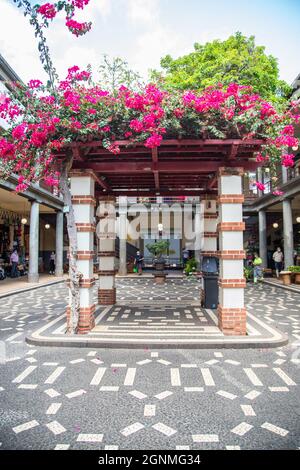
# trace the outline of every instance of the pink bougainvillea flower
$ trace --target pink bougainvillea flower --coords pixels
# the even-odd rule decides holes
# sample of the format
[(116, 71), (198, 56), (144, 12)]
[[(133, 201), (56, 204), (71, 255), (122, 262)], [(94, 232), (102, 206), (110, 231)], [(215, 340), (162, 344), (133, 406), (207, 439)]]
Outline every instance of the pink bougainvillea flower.
[(281, 196), (285, 193), (283, 191), (279, 190), (274, 190), (272, 194), (276, 196)]
[(87, 5), (88, 5), (88, 4), (90, 0), (71, 0), (73, 6), (77, 8), (82, 9)]
[(86, 34), (91, 28), (91, 22), (86, 22), (80, 23), (70, 18), (66, 20), (66, 25), (71, 32), (77, 37)]
[(34, 89), (38, 88), (44, 84), (39, 80), (30, 80), (28, 84), (28, 87), (32, 89)]
[(284, 154), (281, 156), (282, 164), (283, 166), (288, 167), (293, 167), (294, 165), (294, 163), (295, 155), (291, 154)]
[(37, 12), (47, 19), (51, 19), (51, 20), (55, 17), (57, 12), (55, 7), (53, 4), (47, 3), (38, 7)]
[(137, 119), (135, 119), (129, 122), (131, 123), (129, 124), (130, 128), (136, 132), (142, 132), (144, 128), (144, 126), (142, 122)]
[(256, 182), (253, 184), (255, 184), (258, 190), (263, 191), (266, 189), (264, 184), (260, 182)]
[(155, 148), (159, 146), (160, 146), (162, 140), (162, 136), (158, 134), (155, 133), (148, 138), (145, 143), (145, 147), (150, 148)]

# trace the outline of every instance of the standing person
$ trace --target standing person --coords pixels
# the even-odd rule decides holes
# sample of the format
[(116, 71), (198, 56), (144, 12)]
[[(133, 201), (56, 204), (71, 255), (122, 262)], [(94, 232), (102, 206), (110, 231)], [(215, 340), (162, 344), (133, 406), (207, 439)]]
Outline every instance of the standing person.
[(137, 268), (138, 270), (138, 274), (141, 275), (142, 275), (142, 269), (143, 261), (144, 259), (140, 253), (140, 251), (137, 251), (136, 254), (134, 262), (134, 264)]
[(278, 279), (279, 275), (279, 274), (282, 269), (283, 257), (284, 257), (280, 247), (277, 247), (276, 251), (273, 254), (273, 259), (275, 264), (276, 276)]
[(187, 262), (189, 258), (189, 250), (185, 247), (182, 252), (183, 267), (185, 268)]
[(253, 271), (254, 283), (257, 283), (257, 279), (258, 280), (262, 279), (263, 275), (262, 270), (262, 260), (256, 252), (254, 255), (253, 265), (254, 269)]
[(55, 260), (56, 258), (55, 253), (56, 252), (52, 251), (50, 257), (50, 269), (49, 273), (52, 274), (56, 273), (55, 272)]
[(18, 249), (14, 249), (10, 257), (10, 263), (12, 267), (11, 270), (11, 278), (18, 277), (18, 272), (17, 268), (19, 261), (19, 256), (17, 250)]

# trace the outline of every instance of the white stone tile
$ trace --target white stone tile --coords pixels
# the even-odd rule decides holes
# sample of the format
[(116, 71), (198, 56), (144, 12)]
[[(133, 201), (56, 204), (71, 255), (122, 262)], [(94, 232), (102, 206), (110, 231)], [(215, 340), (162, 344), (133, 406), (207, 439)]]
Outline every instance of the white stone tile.
[(70, 447), (70, 445), (68, 444), (57, 444), (54, 449), (55, 450), (68, 450)]
[(278, 368), (273, 368), (274, 372), (287, 384), (285, 385), (294, 386), (297, 384), (282, 370), (283, 369)]
[(184, 391), (187, 392), (203, 392), (204, 390), (204, 388), (202, 387), (184, 387)]
[(169, 437), (173, 435), (177, 432), (176, 430), (164, 424), (159, 422), (152, 426), (152, 428), (156, 430)]
[(88, 392), (84, 391), (86, 390), (80, 389), (79, 390), (66, 394), (66, 397), (70, 399), (80, 396)]
[(90, 385), (99, 385), (103, 377), (106, 370), (106, 368), (105, 367), (102, 367), (98, 368), (95, 374), (90, 383)]
[(174, 393), (170, 391), (164, 391), (160, 393), (156, 395), (155, 394), (155, 398), (160, 399), (158, 400), (162, 400), (172, 395)]
[(38, 384), (20, 384), (18, 387), (19, 389), (32, 390), (36, 389), (38, 386)]
[(107, 450), (118, 450), (119, 448), (119, 446), (117, 445), (105, 445), (104, 449)]
[(12, 428), (15, 433), (17, 434), (24, 431), (31, 429), (39, 425), (39, 423), (35, 420), (31, 420), (33, 421), (30, 421)]
[(46, 426), (53, 434), (58, 435), (64, 433), (62, 432), (66, 432), (66, 430), (60, 423), (56, 421), (52, 421), (52, 422), (46, 424)]
[(160, 359), (156, 361), (159, 363), (165, 365), (169, 365), (172, 363), (168, 361), (163, 359)]
[(289, 388), (285, 386), (279, 387), (275, 387), (269, 386), (271, 387), (268, 387), (271, 392), (289, 392)]
[(178, 368), (172, 368), (170, 369), (171, 379), (171, 385), (174, 386), (181, 386), (180, 373)]
[(57, 401), (56, 403), (52, 403), (48, 408), (46, 412), (47, 415), (53, 415), (57, 413), (57, 412), (60, 408), (62, 404), (63, 403), (59, 403)]
[(100, 391), (113, 392), (117, 392), (119, 390), (119, 386), (101, 386), (100, 389)]
[(148, 359), (144, 359), (146, 360), (142, 360), (136, 363), (139, 365), (144, 365), (148, 364), (152, 362), (152, 360)]
[(143, 393), (139, 391), (135, 390), (132, 390), (134, 391), (129, 392), (129, 394), (140, 400), (141, 400), (147, 397), (148, 396)]
[(253, 428), (253, 426), (245, 422), (242, 422), (237, 426), (232, 429), (231, 432), (237, 435), (241, 436), (245, 435), (248, 432)]
[(274, 425), (270, 423), (266, 422), (262, 425), (261, 424), (261, 428), (268, 430), (283, 437), (285, 437), (289, 432), (289, 431), (282, 428)]
[(55, 390), (51, 388), (52, 389), (48, 389), (44, 391), (49, 397), (54, 398), (61, 395), (60, 394), (60, 393)]
[(216, 393), (216, 394), (228, 399), (233, 400), (238, 397), (236, 396), (238, 395), (235, 395), (226, 391), (221, 390), (217, 392)]
[(242, 403), (241, 408), (245, 416), (256, 416), (256, 414), (252, 406), (250, 405), (243, 405)]
[(120, 431), (123, 436), (127, 437), (132, 434), (137, 432), (144, 428), (144, 425), (138, 422), (135, 423), (126, 427), (121, 431)]
[(210, 371), (208, 368), (201, 368), (200, 370), (202, 374), (204, 382), (206, 386), (215, 386), (215, 383)]
[(71, 359), (70, 364), (75, 364), (83, 362), (85, 362), (85, 359), (81, 358), (77, 358), (79, 359), (72, 360)]
[(148, 404), (146, 406), (145, 404), (144, 411), (144, 416), (146, 417), (150, 417), (155, 416), (156, 410), (156, 405)]
[(77, 440), (79, 442), (93, 442), (98, 443), (102, 442), (103, 438), (103, 434), (86, 434), (82, 433), (78, 435)]
[(250, 368), (245, 368), (243, 369), (250, 381), (254, 386), (263, 386), (263, 384), (254, 371)]
[(125, 378), (124, 382), (124, 386), (132, 386), (134, 383), (135, 376), (136, 372), (136, 368), (128, 368)]
[(195, 434), (197, 435), (192, 435), (192, 438), (194, 442), (198, 443), (215, 442), (219, 442), (219, 436), (215, 434)]
[(65, 369), (65, 367), (61, 366), (59, 367), (57, 367), (52, 373), (45, 381), (44, 383), (49, 384), (50, 384), (54, 383), (61, 374)]
[(226, 445), (226, 450), (239, 450), (241, 449), (240, 446), (234, 445)]
[(253, 390), (249, 392), (245, 395), (245, 399), (246, 398), (250, 400), (253, 400), (259, 396), (260, 394), (261, 396), (261, 392), (254, 390)]
[(11, 382), (15, 383), (20, 383), (30, 374), (38, 367), (36, 366), (30, 366), (28, 367)]

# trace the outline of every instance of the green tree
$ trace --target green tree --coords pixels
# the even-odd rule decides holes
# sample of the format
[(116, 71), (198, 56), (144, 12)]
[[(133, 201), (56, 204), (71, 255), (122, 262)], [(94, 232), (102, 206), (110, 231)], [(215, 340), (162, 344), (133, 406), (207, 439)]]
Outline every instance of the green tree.
[(99, 83), (103, 88), (115, 94), (118, 91), (119, 87), (123, 85), (132, 90), (139, 90), (143, 85), (141, 76), (137, 73), (133, 71), (129, 68), (128, 63), (124, 60), (118, 57), (111, 58), (104, 53), (102, 61), (99, 67), (99, 72), (100, 76)]
[(194, 43), (194, 51), (175, 60), (169, 55), (161, 59), (161, 65), (163, 72), (154, 71), (151, 77), (164, 83), (166, 88), (187, 89), (193, 89), (200, 90), (208, 86), (220, 83), (227, 84), (231, 82), (236, 82), (243, 85), (252, 85), (254, 92), (259, 93), (263, 98), (275, 101), (285, 101), (291, 90), (288, 84), (279, 78), (279, 71), (277, 59), (265, 53), (265, 47), (255, 45), (255, 36), (247, 37), (238, 32), (224, 41), (216, 40), (202, 45), (198, 43)]

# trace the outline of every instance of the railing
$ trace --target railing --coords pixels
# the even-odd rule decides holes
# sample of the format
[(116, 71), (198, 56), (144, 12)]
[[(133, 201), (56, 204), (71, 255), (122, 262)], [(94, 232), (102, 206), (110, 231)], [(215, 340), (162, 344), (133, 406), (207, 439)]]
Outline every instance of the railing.
[[(127, 198), (127, 202), (130, 206), (130, 204), (135, 204), (139, 203), (144, 204), (168, 204), (181, 203), (179, 204), (187, 203), (192, 204), (190, 203), (195, 203), (199, 202), (201, 198), (198, 196), (170, 196), (162, 197), (164, 196), (148, 197), (132, 197), (128, 196)], [(119, 204), (120, 197), (116, 199), (117, 204)]]

